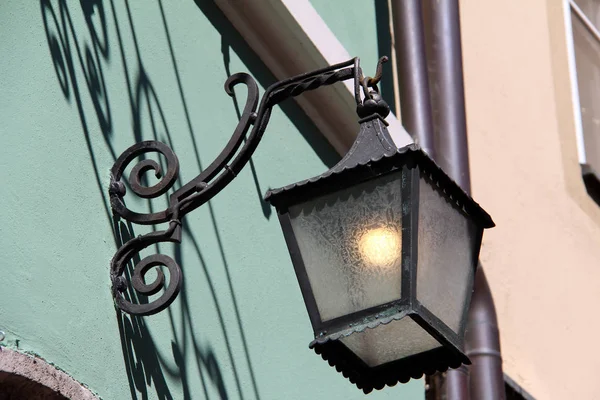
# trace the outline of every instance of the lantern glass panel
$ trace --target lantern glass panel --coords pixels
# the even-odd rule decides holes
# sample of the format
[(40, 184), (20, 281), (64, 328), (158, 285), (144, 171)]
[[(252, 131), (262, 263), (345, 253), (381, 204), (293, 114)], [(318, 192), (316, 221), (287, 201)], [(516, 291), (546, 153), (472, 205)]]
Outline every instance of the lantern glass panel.
[(399, 299), (401, 294), (401, 221), (402, 217), (401, 172), (396, 172), (290, 207), (289, 212), (291, 223), (321, 319), (326, 321)]
[(400, 320), (395, 320), (387, 324), (383, 324), (371, 329), (368, 328), (361, 332), (354, 333), (341, 339), (341, 342), (366, 363), (370, 367), (375, 367), (385, 363), (408, 357), (417, 354), (440, 347), (442, 345), (436, 340), (410, 317), (405, 317)]
[(474, 276), (474, 249), (477, 239), (477, 229), (472, 221), (458, 210), (442, 195), (427, 182), (421, 178), (419, 192), (418, 258), (417, 269), (417, 299), (456, 333), (460, 333), (462, 320), (467, 308)]

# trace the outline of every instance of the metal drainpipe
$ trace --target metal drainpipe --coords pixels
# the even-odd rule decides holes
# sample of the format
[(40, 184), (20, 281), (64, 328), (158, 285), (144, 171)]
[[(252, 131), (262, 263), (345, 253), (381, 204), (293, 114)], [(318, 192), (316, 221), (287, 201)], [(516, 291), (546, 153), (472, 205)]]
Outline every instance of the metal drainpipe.
[[(460, 21), (458, 0), (428, 0), (424, 3), (429, 19), (432, 62), (427, 63), (422, 4), (420, 0), (393, 0), (392, 6), (396, 53), (403, 124), (408, 131), (466, 192), (470, 194), (470, 182), (460, 30)], [(505, 398), (497, 319), (492, 296), (483, 270), (480, 265), (475, 280), (475, 287), (467, 322), (466, 350), (473, 363), (470, 372), (464, 367), (448, 371), (441, 398), (449, 400), (500, 400)], [(428, 71), (434, 83), (430, 93)], [(431, 115), (436, 115), (435, 127), (438, 134), (434, 136), (434, 123)], [(433, 99), (433, 113), (429, 96)]]
[(435, 160), (434, 141), (434, 133), (429, 91), (429, 83), (427, 75), (427, 63), (422, 15), (421, 0), (393, 0), (392, 5), (392, 14), (395, 37), (396, 66), (398, 72), (402, 122), (406, 130), (412, 135), (414, 140)]
[(466, 336), (466, 351), (473, 364), (470, 369), (470, 390), (472, 399), (495, 400), (504, 400), (506, 395), (502, 367), (502, 360), (500, 350), (499, 332), (496, 313), (491, 292), (483, 269), (480, 264), (475, 279), (475, 289), (469, 311)]
[[(436, 148), (438, 152), (437, 161), (466, 192), (471, 193), (465, 106), (459, 7), (458, 0), (427, 0), (426, 6), (430, 16), (431, 48), (435, 63), (431, 72), (435, 83), (432, 87), (436, 89), (432, 94), (434, 114), (437, 118)], [(483, 270), (480, 264), (475, 279), (474, 290), (468, 315), (465, 343), (466, 352), (473, 364), (467, 373), (466, 368), (447, 371), (445, 384), (446, 400), (463, 400), (471, 398), (478, 400), (500, 400), (505, 398), (504, 385), (497, 319), (492, 295)]]

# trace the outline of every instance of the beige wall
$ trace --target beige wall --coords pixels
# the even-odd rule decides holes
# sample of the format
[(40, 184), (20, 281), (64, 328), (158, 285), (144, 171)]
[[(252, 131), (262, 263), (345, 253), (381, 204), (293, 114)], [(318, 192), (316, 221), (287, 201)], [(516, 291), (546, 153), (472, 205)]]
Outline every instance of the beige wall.
[(562, 0), (462, 0), (461, 9), (467, 112), (474, 197), (494, 216), (498, 227), (486, 232), (481, 257), (492, 288), (498, 312), (505, 372), (538, 399), (600, 399), (600, 390), (595, 383), (600, 364), (597, 336), (600, 299), (600, 208), (588, 198), (582, 183), (578, 162), (571, 98)]

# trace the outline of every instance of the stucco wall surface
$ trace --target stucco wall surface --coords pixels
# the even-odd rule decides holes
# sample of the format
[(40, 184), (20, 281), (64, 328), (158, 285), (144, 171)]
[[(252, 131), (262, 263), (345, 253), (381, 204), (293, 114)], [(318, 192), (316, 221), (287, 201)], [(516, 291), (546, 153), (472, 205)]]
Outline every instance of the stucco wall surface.
[[(387, 56), (392, 60), (392, 40), (389, 23), (390, 11), (386, 0), (367, 1), (355, 0), (310, 0), (310, 3), (351, 56), (360, 58), (363, 71), (366, 76), (374, 76), (376, 65), (380, 57)], [(398, 117), (400, 116), (395, 101), (393, 67), (390, 61), (383, 69), (382, 78), (378, 86), (383, 97)]]
[(474, 196), (493, 216), (497, 226), (485, 234), (481, 256), (493, 293), (498, 313), (505, 372), (538, 399), (599, 399), (600, 393), (595, 382), (600, 363), (597, 341), (597, 307), (600, 302), (600, 269), (600, 207), (591, 201), (585, 192), (578, 163), (568, 71), (562, 0), (527, 0), (487, 1), (461, 0), (461, 15), (471, 170)]
[[(220, 152), (237, 123), (236, 102), (223, 92), (223, 83), (231, 72), (246, 71), (257, 77), (261, 91), (274, 80), (210, 1), (163, 2), (103, 1), (11, 1), (0, 2), (0, 177), (3, 201), (0, 210), (0, 248), (3, 253), (0, 286), (0, 329), (7, 335), (0, 345), (35, 353), (69, 373), (104, 399), (239, 399), (353, 399), (364, 395), (307, 348), (312, 332), (279, 225), (271, 209), (260, 200), (266, 190), (320, 173), (339, 158), (292, 102), (273, 112), (271, 124), (251, 163), (236, 180), (208, 204), (187, 216), (182, 246), (161, 246), (159, 250), (180, 260), (184, 273), (184, 291), (167, 311), (151, 317), (137, 318), (115, 313), (110, 292), (109, 262), (117, 247), (106, 191), (111, 166), (122, 151), (139, 140), (157, 139), (168, 143), (178, 154), (181, 166), (180, 183), (189, 181)], [(373, 393), (369, 398), (423, 398), (423, 384), (418, 382)], [(149, 211), (149, 203), (128, 197), (128, 206)], [(165, 207), (165, 198), (152, 200), (153, 211)], [(240, 109), (245, 99), (245, 89), (236, 90)], [(134, 227), (135, 236), (148, 230)]]

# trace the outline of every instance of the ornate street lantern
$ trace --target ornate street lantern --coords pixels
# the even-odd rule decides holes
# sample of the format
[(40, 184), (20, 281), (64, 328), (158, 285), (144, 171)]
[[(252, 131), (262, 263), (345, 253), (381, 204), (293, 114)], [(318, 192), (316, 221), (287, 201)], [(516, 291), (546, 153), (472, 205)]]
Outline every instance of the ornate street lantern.
[[(145, 284), (144, 275), (150, 268), (165, 264), (170, 272), (170, 281), (159, 299), (143, 304), (133, 304), (125, 292), (130, 291), (124, 273), (125, 265), (142, 249), (158, 242), (181, 240), (181, 218), (213, 197), (233, 179), (250, 158), (265, 130), (272, 107), (284, 99), (318, 87), (354, 77), (360, 132), (352, 148), (336, 166), (320, 176), (267, 192), (266, 199), (276, 208), (315, 335), (310, 347), (365, 392), (435, 372), (470, 363), (463, 350), (464, 331), (483, 230), (495, 226), (490, 217), (415, 144), (397, 149), (386, 128), (389, 108), (379, 95), (376, 86), (381, 70), (381, 62), (375, 78), (363, 78), (357, 58), (347, 62), (277, 83), (268, 89), (256, 114), (258, 92), (254, 82), (247, 74), (236, 74), (225, 83), (228, 94), (236, 83), (247, 83), (249, 95), (241, 121), (227, 147), (205, 171), (170, 196), (170, 206), (164, 211), (144, 215), (133, 212), (124, 206), (125, 185), (120, 181), (127, 164), (143, 152), (156, 151), (164, 154), (170, 167), (161, 182), (149, 188), (140, 184), (140, 174), (152, 169), (161, 172), (155, 162), (143, 159), (131, 171), (130, 188), (141, 197), (155, 197), (166, 192), (177, 178), (178, 160), (166, 145), (156, 142), (143, 142), (133, 146), (120, 157), (113, 168), (110, 192), (113, 212), (132, 222), (146, 224), (169, 221), (169, 229), (131, 239), (118, 250), (112, 262), (111, 275), (116, 306), (128, 313), (145, 315), (156, 313), (167, 307), (178, 293), (182, 278), (179, 266), (166, 255), (153, 255), (141, 260), (134, 269), (131, 285), (138, 293), (149, 295), (157, 294), (166, 283), (161, 271), (153, 283)], [(244, 146), (238, 150), (250, 125), (254, 126)], [(359, 96), (362, 85), (364, 100)]]
[[(470, 363), (463, 351), (463, 338), (483, 230), (494, 225), (489, 215), (450, 179), (424, 152), (414, 145), (397, 149), (387, 131), (384, 118), (390, 110), (376, 93), (371, 108), (375, 111), (360, 121), (360, 132), (351, 150), (337, 165), (320, 176), (270, 191), (265, 198), (276, 208), (316, 337), (309, 346), (365, 392), (429, 373)], [(368, 115), (364, 106), (358, 113)]]

